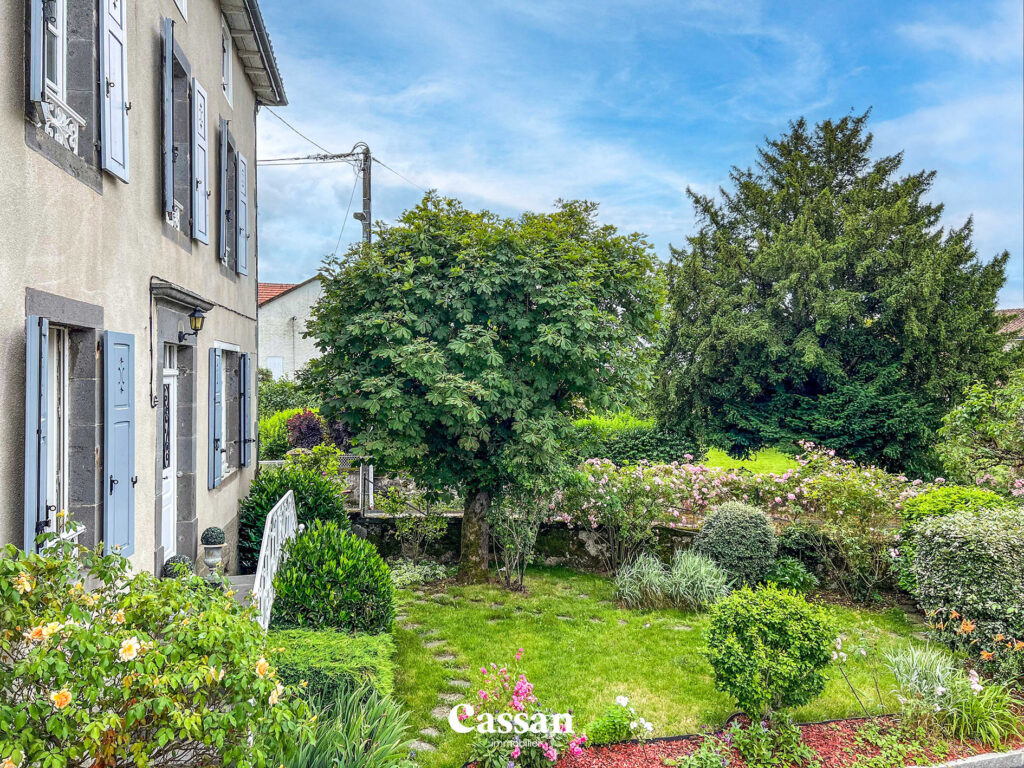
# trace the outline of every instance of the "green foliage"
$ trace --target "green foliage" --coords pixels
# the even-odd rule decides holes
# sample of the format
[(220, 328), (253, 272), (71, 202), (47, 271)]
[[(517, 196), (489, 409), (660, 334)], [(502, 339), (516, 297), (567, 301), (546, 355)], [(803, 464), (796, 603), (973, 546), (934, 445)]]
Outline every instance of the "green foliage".
[(336, 691), (333, 701), (326, 702), (318, 713), (317, 722), (312, 736), (300, 743), (294, 755), (281, 755), (278, 763), (284, 768), (416, 768), (412, 751), (412, 736), (408, 721), (408, 713), (398, 703), (367, 688), (347, 688)]
[(770, 521), (765, 514), (756, 508), (739, 502), (726, 502), (715, 508), (694, 540), (693, 548), (696, 553), (705, 555), (722, 567), (728, 574), (748, 584), (755, 584), (763, 581), (775, 559), (777, 551), (777, 540)]
[(885, 660), (897, 681), (903, 717), (910, 722), (926, 726), (936, 724), (950, 736), (960, 739), (971, 739), (998, 748), (1015, 736), (1024, 736), (1024, 728), (1015, 711), (1024, 701), (1017, 699), (1007, 687), (997, 683), (983, 684), (976, 672), (966, 674), (955, 666), (949, 654), (936, 649), (910, 646), (888, 654)]
[(397, 588), (415, 585), (420, 585), (446, 579), (453, 575), (450, 568), (440, 563), (427, 560), (422, 560), (416, 563), (406, 559), (397, 559), (389, 562), (389, 567), (391, 571), (392, 580)]
[(329, 259), (322, 272), (323, 289), (309, 326), (323, 355), (316, 363), (325, 391), (324, 413), (352, 427), (356, 443), (382, 471), (409, 475), (419, 487), (432, 490), (455, 489), (466, 502), (463, 561), (465, 578), (487, 578), (485, 513), (491, 496), (509, 485), (525, 484), (560, 461), (562, 440), (583, 407), (607, 408), (642, 393), (649, 385), (664, 294), (658, 263), (651, 246), (639, 235), (619, 235), (613, 227), (597, 225), (594, 204), (563, 201), (553, 213), (527, 213), (515, 220), (466, 210), (456, 201), (431, 194), (378, 234), (371, 246), (360, 245), (343, 259)]
[[(964, 647), (974, 645), (979, 636), (986, 639), (998, 634), (1017, 639), (1024, 638), (1024, 535), (1024, 520), (1017, 509), (958, 513), (941, 517), (926, 518), (918, 524), (913, 572), (917, 583), (916, 597), (924, 609), (941, 620), (939, 629), (944, 639), (955, 646)], [(965, 625), (952, 616), (954, 611), (965, 621), (976, 625), (976, 631), (965, 631)]]
[(239, 543), (238, 548), (241, 573), (254, 573), (257, 564), (266, 518), (271, 510), (289, 490), (294, 491), (298, 522), (308, 528), (314, 520), (326, 520), (333, 521), (346, 530), (350, 526), (345, 507), (344, 488), (333, 480), (318, 473), (285, 467), (260, 470), (254, 479), (248, 494), (240, 503)]
[(653, 420), (640, 420), (626, 413), (609, 417), (593, 416), (575, 421), (573, 432), (569, 439), (569, 453), (577, 461), (593, 458), (606, 458), (618, 465), (638, 464), (641, 460), (656, 463), (686, 462), (698, 460), (705, 455), (705, 451), (694, 439), (657, 426)]
[(800, 731), (790, 720), (778, 718), (772, 721), (755, 721), (743, 728), (739, 723), (734, 723), (729, 730), (733, 746), (750, 768), (790, 768), (808, 763), (816, 757), (815, 752), (803, 742)]
[(799, 559), (783, 555), (775, 561), (765, 577), (766, 582), (798, 592), (807, 592), (816, 588), (819, 584), (818, 580)]
[(547, 501), (527, 493), (513, 493), (497, 499), (488, 512), (488, 521), (491, 531), (494, 554), (499, 576), (507, 589), (522, 591), (526, 567), (534, 561), (536, 541), (541, 525), (550, 515)]
[(283, 377), (275, 382), (269, 370), (260, 368), (258, 372), (257, 381), (258, 389), (257, 396), (259, 413), (269, 415), (281, 410), (303, 408), (318, 408), (320, 403), (314, 392), (304, 386), (298, 381)]
[(631, 722), (635, 722), (636, 716), (628, 705), (624, 706), (616, 703), (608, 706), (602, 713), (588, 724), (584, 730), (587, 736), (587, 746), (599, 746), (629, 740), (632, 735)]
[(769, 585), (755, 590), (745, 587), (720, 601), (712, 608), (709, 626), (705, 635), (706, 655), (714, 671), (716, 688), (734, 697), (742, 710), (754, 719), (771, 718), (774, 714), (806, 704), (822, 692), (828, 678), (825, 671), (830, 661), (831, 645), (836, 636), (836, 629), (830, 616), (819, 607), (808, 604), (804, 598), (790, 591)]
[[(287, 424), (288, 420), (297, 414), (302, 413), (303, 408), (290, 408), (268, 414), (265, 418), (261, 417), (259, 423), (259, 460), (282, 460), (289, 449), (288, 432)], [(261, 410), (261, 414), (266, 412)]]
[(58, 543), (44, 555), (26, 554), (9, 544), (0, 555), (0, 748), (0, 762), (57, 768), (91, 765), (231, 765), (246, 768), (266, 765), (268, 755), (286, 748), (307, 733), (305, 706), (293, 689), (280, 686), (268, 661), (265, 634), (253, 618), (253, 608), (242, 608), (228, 594), (191, 575), (163, 581), (142, 570), (132, 571), (125, 558)]
[(800, 118), (783, 135), (759, 148), (757, 168), (731, 171), (732, 186), (721, 201), (690, 191), (700, 228), (684, 248), (676, 251), (670, 293), (673, 310), (656, 402), (660, 422), (687, 433), (708, 430), (712, 444), (724, 443), (738, 456), (764, 447), (810, 439), (829, 445), (846, 457), (923, 474), (936, 468), (932, 446), (943, 415), (973, 381), (993, 382), (1011, 369), (1020, 352), (1006, 352), (995, 308), (1009, 253), (981, 260), (972, 244), (972, 222), (945, 231), (940, 224), (942, 206), (928, 201), (935, 173), (923, 171), (899, 176), (902, 154), (873, 158), (866, 114), (823, 121), (812, 128)]
[(336, 628), (346, 631), (376, 633), (390, 631), (395, 617), (394, 601), (395, 590), (388, 567), (372, 544), (350, 534), (335, 522), (316, 520), (311, 527), (285, 545), (285, 558), (274, 580), (275, 598), (272, 615), (273, 627), (291, 627)]
[(778, 534), (778, 557), (789, 557), (799, 560), (813, 574), (820, 576), (824, 573), (826, 564), (841, 557), (841, 553), (819, 525), (804, 522), (788, 525)]
[(945, 415), (939, 437), (938, 451), (946, 469), (957, 481), (965, 483), (985, 482), (1005, 493), (1024, 494), (1024, 432), (1021, 428), (1021, 414), (1024, 410), (1024, 371), (1015, 370), (999, 384), (975, 383), (965, 392), (962, 403)]
[(173, 555), (166, 559), (161, 569), (161, 576), (164, 578), (172, 578), (185, 577), (194, 573), (194, 564), (192, 559), (188, 555)]
[(729, 593), (731, 587), (729, 578), (723, 570), (707, 557), (684, 550), (677, 550), (673, 555), (671, 563), (666, 566), (653, 555), (646, 553), (621, 568), (615, 578), (616, 596), (623, 605), (632, 609), (644, 608), (649, 609), (671, 606), (686, 610), (702, 611)]
[(330, 701), (338, 691), (364, 687), (383, 696), (390, 695), (393, 689), (395, 672), (395, 642), (391, 634), (349, 634), (332, 630), (291, 629), (270, 631), (269, 642), (282, 649), (277, 661), (277, 672), (282, 681), (290, 685), (300, 685), (305, 682), (308, 696), (321, 702)]
[(340, 449), (331, 443), (320, 443), (311, 449), (295, 448), (286, 453), (286, 466), (316, 473), (328, 478), (337, 479), (340, 473), (341, 455)]
[(379, 496), (376, 505), (378, 510), (394, 520), (395, 524), (395, 535), (400, 542), (403, 556), (409, 559), (415, 564), (425, 552), (427, 546), (443, 537), (447, 530), (448, 519), (439, 509), (431, 504), (425, 493), (405, 492), (398, 486), (392, 486)]
[(721, 739), (715, 737), (707, 736), (702, 738), (698, 749), (689, 755), (674, 759), (662, 758), (662, 765), (671, 766), (678, 768), (724, 768), (728, 763), (728, 748)]
[(903, 525), (899, 532), (897, 566), (900, 587), (913, 595), (916, 591), (916, 583), (913, 573), (913, 563), (916, 555), (915, 532), (915, 525), (925, 518), (944, 516), (958, 512), (976, 513), (986, 509), (997, 509), (1009, 506), (1007, 501), (997, 493), (977, 487), (955, 486), (940, 486), (905, 501), (901, 513)]

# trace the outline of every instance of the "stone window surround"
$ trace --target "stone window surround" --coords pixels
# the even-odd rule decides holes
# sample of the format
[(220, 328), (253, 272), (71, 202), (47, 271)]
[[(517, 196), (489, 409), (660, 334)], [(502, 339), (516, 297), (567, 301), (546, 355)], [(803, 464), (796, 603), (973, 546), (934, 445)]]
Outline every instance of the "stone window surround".
[(69, 419), (68, 452), (69, 519), (85, 526), (78, 543), (88, 547), (95, 547), (102, 538), (102, 456), (103, 434), (102, 371), (99, 347), (102, 335), (104, 313), (103, 307), (67, 298), (32, 288), (26, 288), (25, 315), (37, 315), (48, 318), (51, 322), (68, 328), (69, 362)]

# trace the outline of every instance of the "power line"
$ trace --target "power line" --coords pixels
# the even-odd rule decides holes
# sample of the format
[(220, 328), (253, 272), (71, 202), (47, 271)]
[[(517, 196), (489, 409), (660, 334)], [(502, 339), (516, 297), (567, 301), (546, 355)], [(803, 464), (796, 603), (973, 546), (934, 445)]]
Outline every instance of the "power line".
[(341, 229), (334, 251), (332, 255), (336, 255), (339, 247), (348, 221), (352, 203), (354, 198), (354, 194), (360, 178), (359, 174), (355, 172), (354, 177), (353, 184), (345, 214), (343, 219), (343, 223)]
[(428, 194), (428, 190), (411, 180), (375, 157), (372, 157), (373, 161), (377, 163), (411, 185), (423, 192)]
[(265, 107), (267, 111), (295, 133), (314, 146), (331, 155), (331, 151), (320, 144), (314, 141), (296, 128), (286, 120), (275, 112), (269, 107)]

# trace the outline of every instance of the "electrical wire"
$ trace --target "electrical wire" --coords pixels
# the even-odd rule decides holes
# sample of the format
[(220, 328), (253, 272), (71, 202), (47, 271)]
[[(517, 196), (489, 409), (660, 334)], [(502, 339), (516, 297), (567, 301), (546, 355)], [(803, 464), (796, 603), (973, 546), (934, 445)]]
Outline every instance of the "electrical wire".
[(423, 192), (428, 194), (428, 190), (411, 180), (386, 164), (382, 161), (375, 157), (372, 157), (372, 160), (380, 165), (411, 185)]
[(349, 213), (350, 213), (355, 191), (359, 181), (360, 176), (357, 172), (354, 177), (354, 180), (347, 208), (343, 219), (343, 223), (332, 256), (336, 256), (339, 247), (349, 218)]
[(314, 141), (300, 131), (269, 107), (264, 107), (268, 112), (280, 121), (295, 133), (306, 141), (328, 154), (333, 154), (332, 152), (320, 144)]

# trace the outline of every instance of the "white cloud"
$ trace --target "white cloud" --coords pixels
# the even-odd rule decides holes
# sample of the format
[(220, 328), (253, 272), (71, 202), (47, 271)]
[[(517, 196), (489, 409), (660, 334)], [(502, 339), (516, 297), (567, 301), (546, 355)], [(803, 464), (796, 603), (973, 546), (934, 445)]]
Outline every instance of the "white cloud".
[[(934, 10), (930, 18), (901, 26), (898, 31), (908, 40), (920, 48), (947, 52), (959, 57), (985, 62), (998, 62), (1017, 61), (1021, 57), (1024, 35), (1024, 5), (1018, 0), (1004, 0), (996, 5), (994, 14), (978, 23), (952, 21), (940, 18)], [(974, 12), (985, 9), (974, 8)]]

